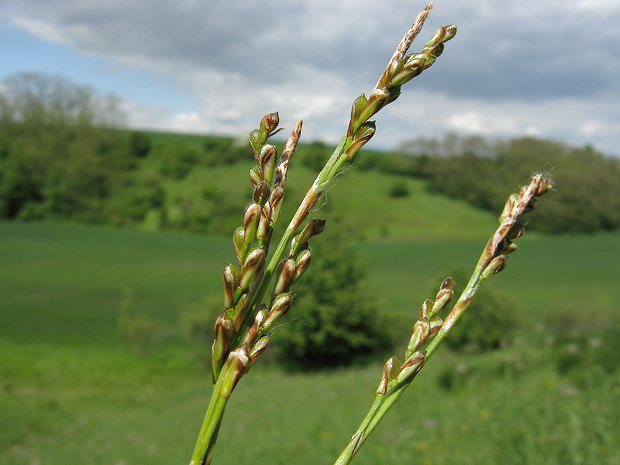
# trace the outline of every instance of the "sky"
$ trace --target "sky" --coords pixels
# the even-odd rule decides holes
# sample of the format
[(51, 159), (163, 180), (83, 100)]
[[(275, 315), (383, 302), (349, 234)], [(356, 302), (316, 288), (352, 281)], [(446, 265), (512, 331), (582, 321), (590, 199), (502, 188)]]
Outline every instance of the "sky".
[[(251, 132), (266, 112), (279, 111), (281, 126), (292, 129), (297, 119), (304, 119), (303, 141), (337, 142), (346, 128), (351, 104), (358, 95), (370, 92), (399, 42), (425, 3), (411, 0), (125, 0), (0, 0), (0, 81), (17, 72), (36, 72), (65, 77), (76, 83), (90, 85), (99, 92), (120, 96), (130, 127), (192, 133), (241, 135)], [(578, 145), (590, 144), (605, 154), (620, 155), (620, 0), (438, 0), (423, 31), (411, 48), (418, 51), (440, 25), (457, 24), (458, 33), (435, 64), (404, 87), (400, 98), (377, 114), (377, 132), (368, 148), (389, 149), (417, 137), (440, 137), (446, 133), (501, 138), (532, 136), (559, 140)]]

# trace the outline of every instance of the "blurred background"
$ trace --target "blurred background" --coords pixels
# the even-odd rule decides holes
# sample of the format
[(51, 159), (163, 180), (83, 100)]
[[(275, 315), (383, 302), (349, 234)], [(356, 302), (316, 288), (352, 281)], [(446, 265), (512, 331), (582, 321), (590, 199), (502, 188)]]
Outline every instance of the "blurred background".
[[(539, 202), (506, 270), (486, 283), (473, 307), (356, 458), (359, 464), (409, 463), (620, 464), (618, 441), (618, 286), (620, 239), (620, 104), (618, 2), (600, 0), (572, 2), (465, 2), (439, 1), (414, 50), (441, 25), (455, 23), (460, 29), (436, 63), (403, 89), (403, 95), (377, 116), (377, 134), (341, 176), (315, 215), (328, 220), (326, 232), (312, 240), (313, 263), (296, 290), (295, 302), (262, 359), (239, 385), (224, 422), (215, 460), (275, 464), (328, 463), (336, 458), (370, 405), (386, 359), (404, 348), (423, 301), (434, 296), (444, 278), (452, 275), (462, 287), (493, 230), (506, 199), (539, 170), (551, 175), (558, 187)], [(292, 161), (281, 219), (290, 216), (345, 129), (352, 100), (372, 87), (403, 34), (423, 6), (398, 1), (372, 2), (168, 2), (6, 1), (0, 3), (0, 311), (0, 464), (137, 464), (188, 462), (210, 394), (210, 347), (215, 319), (222, 309), (221, 272), (235, 257), (231, 236), (252, 196), (247, 172), (255, 164), (246, 137), (266, 112), (279, 111), (284, 135), (303, 117), (302, 141)]]

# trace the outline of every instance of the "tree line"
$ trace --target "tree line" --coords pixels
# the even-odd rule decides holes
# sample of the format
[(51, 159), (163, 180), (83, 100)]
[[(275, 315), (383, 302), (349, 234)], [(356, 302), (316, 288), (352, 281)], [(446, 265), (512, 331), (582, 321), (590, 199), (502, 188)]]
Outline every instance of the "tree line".
[[(161, 138), (154, 142), (153, 134), (124, 129), (125, 120), (119, 99), (113, 96), (101, 96), (89, 87), (76, 84), (64, 78), (32, 73), (22, 73), (8, 77), (0, 86), (0, 218), (31, 220), (67, 220), (118, 225), (141, 224), (149, 214), (156, 213), (157, 228), (172, 227), (210, 233), (223, 233), (227, 222), (218, 221), (218, 216), (232, 216), (232, 207), (242, 210), (243, 206), (229, 200), (224, 194), (206, 186), (196, 199), (180, 196), (167, 205), (166, 179), (180, 180), (186, 177), (194, 167), (231, 164), (248, 157), (247, 151), (230, 139), (209, 136), (188, 141), (186, 137)], [(168, 220), (167, 210), (172, 206), (180, 212), (174, 220)]]
[(603, 155), (589, 146), (577, 147), (556, 141), (526, 137), (494, 142), (478, 137), (460, 137), (448, 134), (443, 141), (428, 139), (403, 144), (397, 152), (381, 154), (377, 153), (362, 158), (357, 166), (362, 169), (372, 169), (385, 173), (414, 177), (427, 180), (430, 191), (468, 202), (473, 205), (499, 214), (507, 197), (527, 181), (534, 172), (545, 172), (551, 176), (556, 186), (556, 191), (537, 206), (538, 214), (531, 219), (530, 228), (548, 233), (612, 231), (620, 228), (620, 159)]
[[(93, 89), (73, 83), (63, 78), (23, 72), (8, 78), (0, 85), (0, 218), (71, 220), (120, 225), (141, 224), (150, 215), (155, 228), (174, 228), (203, 233), (229, 233), (243, 207), (243, 200), (205, 181), (199, 189), (175, 192), (169, 182), (183, 181), (197, 167), (211, 168), (250, 160), (246, 146), (234, 139), (213, 136), (165, 137), (159, 134), (124, 129), (124, 118), (119, 99), (97, 94)], [(620, 228), (620, 159), (605, 156), (590, 147), (575, 147), (559, 142), (526, 137), (504, 141), (491, 141), (478, 137), (448, 135), (441, 139), (421, 138), (405, 143), (396, 151), (389, 153), (364, 151), (355, 164), (360, 169), (426, 180), (428, 189), (497, 213), (501, 211), (505, 199), (537, 171), (548, 172), (556, 183), (558, 191), (539, 205), (540, 213), (532, 218), (532, 228), (549, 233), (610, 231)], [(319, 169), (331, 152), (331, 147), (320, 142), (300, 145), (296, 157), (308, 168)], [(395, 181), (392, 196), (408, 196), (408, 191)]]

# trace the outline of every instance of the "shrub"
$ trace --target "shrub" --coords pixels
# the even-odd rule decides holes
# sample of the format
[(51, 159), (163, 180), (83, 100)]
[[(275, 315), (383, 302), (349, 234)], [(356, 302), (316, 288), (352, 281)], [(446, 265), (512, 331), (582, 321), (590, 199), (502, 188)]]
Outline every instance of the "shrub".
[(107, 215), (111, 223), (118, 225), (129, 225), (138, 223), (144, 220), (149, 211), (162, 207), (164, 203), (165, 193), (161, 178), (156, 174), (137, 181), (131, 180), (121, 185), (107, 206)]
[(197, 191), (192, 191), (176, 201), (181, 217), (172, 225), (194, 233), (223, 234), (228, 233), (236, 227), (239, 217), (238, 211), (243, 209), (243, 204), (240, 200), (228, 195), (214, 186), (201, 186)]
[(133, 157), (140, 158), (145, 158), (149, 153), (151, 149), (151, 141), (148, 135), (142, 132), (131, 131), (128, 138), (128, 147), (129, 155)]
[(293, 309), (288, 323), (277, 329), (274, 337), (278, 339), (279, 358), (291, 366), (301, 368), (330, 368), (349, 363), (390, 348), (392, 342), (388, 322), (378, 311), (374, 297), (364, 283), (364, 270), (348, 236), (331, 230), (312, 248), (318, 250), (313, 255), (312, 265), (305, 275), (304, 284), (295, 296)]
[(239, 161), (246, 161), (249, 153), (245, 145), (238, 145), (234, 139), (214, 136), (205, 136), (202, 143), (204, 152), (203, 159), (203, 163), (208, 166), (217, 166), (234, 164)]
[(173, 143), (163, 143), (157, 147), (157, 151), (160, 158), (160, 171), (163, 176), (170, 177), (176, 180), (180, 180), (186, 177), (199, 160), (198, 151), (194, 146), (188, 143), (175, 142)]
[(299, 155), (299, 159), (303, 165), (315, 171), (320, 171), (324, 165), (329, 156), (330, 151), (326, 144), (321, 141), (316, 141), (301, 149)]
[(394, 198), (401, 197), (407, 197), (409, 194), (409, 189), (407, 183), (405, 179), (400, 178), (394, 181), (391, 185), (389, 195)]

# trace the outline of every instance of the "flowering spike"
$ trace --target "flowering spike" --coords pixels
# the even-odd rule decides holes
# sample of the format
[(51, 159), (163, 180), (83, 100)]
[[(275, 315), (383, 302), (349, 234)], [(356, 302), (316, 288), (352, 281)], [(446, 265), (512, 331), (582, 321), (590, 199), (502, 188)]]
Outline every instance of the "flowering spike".
[(270, 228), (271, 220), (271, 206), (269, 202), (266, 202), (263, 206), (260, 216), (259, 221), (257, 233), (258, 240), (263, 239), (268, 236), (271, 230)]
[(311, 261), (311, 253), (310, 249), (306, 249), (301, 251), (298, 256), (295, 263), (295, 272), (291, 284), (297, 281), (309, 266)]
[(508, 256), (504, 254), (505, 255), (500, 255), (494, 258), (484, 270), (481, 275), (481, 279), (484, 280), (488, 279), (492, 275), (498, 273), (504, 269), (506, 265)]
[(431, 314), (435, 314), (442, 310), (451, 300), (453, 296), (454, 292), (454, 282), (453, 278), (449, 277), (443, 282), (438, 293), (433, 302)]
[(433, 301), (430, 299), (426, 299), (423, 303), (421, 307), (420, 318), (427, 318), (428, 314), (432, 312), (433, 306)]
[(310, 238), (319, 234), (325, 229), (326, 219), (320, 219), (316, 218), (309, 221), (306, 225), (302, 231), (298, 236), (298, 243), (302, 244), (307, 242)]
[(227, 350), (229, 341), (233, 331), (233, 326), (231, 322), (228, 318), (225, 312), (217, 317), (215, 328), (215, 339), (212, 350), (213, 354), (213, 361), (219, 361), (223, 359)]
[(226, 372), (223, 379), (219, 393), (221, 397), (226, 398), (230, 396), (236, 385), (248, 366), (249, 362), (249, 356), (247, 348), (245, 346), (241, 346), (231, 352), (226, 365)]
[(260, 166), (256, 165), (258, 166), (256, 166), (250, 170), (250, 180), (254, 188), (263, 180), (263, 172)]
[(269, 201), (271, 205), (271, 222), (272, 224), (276, 223), (279, 216), (280, 211), (282, 203), (284, 192), (282, 186), (277, 185), (272, 188)]
[(256, 315), (253, 323), (250, 327), (246, 335), (244, 340), (244, 344), (251, 346), (254, 342), (257, 336), (260, 327), (266, 315), (266, 309), (263, 303), (262, 308), (258, 311)]
[(387, 361), (384, 366), (382, 379), (376, 392), (379, 395), (386, 395), (389, 383), (396, 378), (400, 369), (398, 358), (395, 354), (394, 356)]
[(233, 324), (234, 332), (237, 333), (239, 332), (242, 321), (246, 311), (249, 306), (250, 302), (249, 293), (245, 292), (240, 295), (235, 306), (233, 314), (234, 318)]
[(292, 292), (288, 291), (290, 292), (283, 293), (277, 296), (273, 301), (270, 309), (262, 323), (261, 329), (264, 331), (269, 331), (273, 326), (275, 322), (289, 310), (293, 297)]
[(249, 244), (254, 240), (256, 233), (258, 225), (259, 217), (261, 209), (257, 203), (251, 203), (246, 209), (244, 213), (244, 243)]
[(274, 132), (277, 127), (279, 123), (279, 116), (277, 112), (273, 112), (266, 115), (262, 118), (258, 131), (258, 141), (260, 141), (261, 145), (265, 143), (268, 137)]
[(226, 310), (233, 307), (234, 301), (234, 295), (235, 291), (239, 284), (240, 272), (236, 267), (229, 263), (225, 268), (223, 274), (224, 287), (225, 305)]
[(376, 128), (374, 121), (367, 121), (360, 126), (353, 137), (353, 141), (352, 142), (346, 151), (346, 155), (348, 158), (352, 158), (354, 154), (374, 136)]
[(262, 147), (259, 158), (265, 182), (271, 183), (273, 176), (276, 164), (276, 160), (277, 152), (275, 146), (267, 144)]
[(221, 368), (223, 359), (224, 359), (228, 350), (230, 339), (233, 333), (233, 324), (228, 318), (225, 311), (217, 318), (215, 329), (215, 338), (212, 347), (212, 368), (213, 382), (215, 382)]
[(429, 336), (431, 336), (438, 332), (441, 328), (443, 324), (443, 319), (437, 316), (433, 316), (430, 321), (430, 327)]
[(268, 197), (270, 192), (269, 186), (267, 182), (263, 180), (256, 186), (253, 194), (253, 198), (254, 202), (259, 204), (263, 204)]
[(251, 366), (267, 347), (269, 342), (270, 338), (269, 334), (265, 334), (256, 341), (253, 345), (249, 355), (250, 359), (249, 364), (246, 370)]
[(397, 382), (400, 383), (412, 378), (417, 374), (424, 364), (426, 359), (426, 351), (416, 351), (406, 360), (396, 378)]
[(283, 188), (285, 184), (287, 175), (289, 162), (296, 149), (301, 133), (303, 121), (299, 120), (290, 135), (280, 158), (276, 170), (274, 178), (274, 187), (277, 186)]
[(278, 276), (273, 292), (274, 295), (277, 295), (285, 291), (291, 283), (291, 281), (295, 274), (296, 264), (295, 260), (291, 258), (288, 258), (281, 261), (278, 267), (279, 272)]
[(258, 157), (260, 152), (260, 149), (262, 144), (260, 141), (259, 130), (255, 130), (251, 132), (249, 136), (249, 140), (250, 146), (257, 161), (258, 161)]
[(406, 351), (406, 355), (409, 355), (420, 348), (425, 342), (427, 337), (430, 332), (430, 325), (429, 321), (425, 318), (420, 318), (414, 325), (411, 337)]
[(239, 289), (246, 289), (250, 284), (252, 279), (260, 269), (264, 263), (265, 257), (265, 251), (261, 248), (257, 248), (248, 254), (248, 255), (243, 265), (243, 271), (242, 269), (239, 285)]
[(245, 241), (245, 231), (243, 226), (237, 228), (233, 234), (233, 241), (235, 250), (239, 263), (242, 264), (245, 259), (245, 256), (243, 256), (243, 248)]

